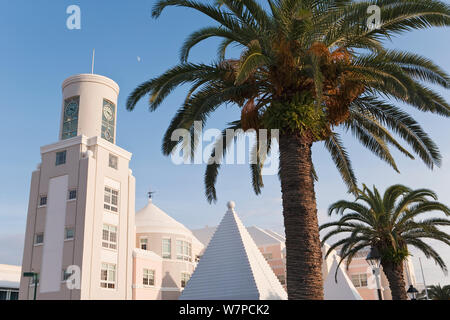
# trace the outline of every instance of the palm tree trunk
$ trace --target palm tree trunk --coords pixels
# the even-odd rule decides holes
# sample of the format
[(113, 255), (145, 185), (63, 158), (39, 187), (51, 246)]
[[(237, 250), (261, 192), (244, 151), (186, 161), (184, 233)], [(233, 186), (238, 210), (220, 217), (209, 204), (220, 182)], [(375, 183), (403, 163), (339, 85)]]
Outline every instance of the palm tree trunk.
[(284, 222), (286, 239), (287, 288), (289, 300), (311, 299), (318, 300), (323, 299), (322, 260), (314, 186), (313, 169), (311, 154), (312, 140), (297, 133), (282, 133), (280, 137), (280, 169), (279, 174), (281, 182)]
[(383, 260), (382, 259), (381, 263), (384, 272), (388, 280), (391, 293), (393, 300), (408, 300), (405, 285), (403, 265), (402, 263), (393, 263), (389, 261)]

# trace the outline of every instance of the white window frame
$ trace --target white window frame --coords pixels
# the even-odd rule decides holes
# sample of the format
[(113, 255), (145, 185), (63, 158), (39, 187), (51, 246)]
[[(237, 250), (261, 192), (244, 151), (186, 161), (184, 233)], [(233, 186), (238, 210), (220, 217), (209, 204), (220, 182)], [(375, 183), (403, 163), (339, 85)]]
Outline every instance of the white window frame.
[[(108, 249), (112, 250), (117, 251), (118, 243), (118, 227), (113, 225), (107, 224), (103, 224), (102, 233), (102, 248), (104, 249)], [(112, 234), (114, 234), (115, 232), (115, 241), (111, 239)], [(105, 232), (107, 232), (107, 239), (105, 239)]]
[[(171, 238), (163, 238), (162, 241), (162, 258), (165, 259), (171, 259), (172, 255), (171, 254), (172, 247), (171, 242)], [(164, 247), (165, 241), (168, 241), (169, 247), (168, 255)]]
[[(110, 212), (115, 213), (119, 213), (120, 195), (120, 191), (114, 188), (105, 185), (104, 190), (104, 209)], [(116, 198), (116, 203), (114, 203), (114, 198)]]
[[(116, 288), (116, 283), (117, 269), (116, 264), (106, 263), (102, 263), (101, 268), (100, 288), (111, 290), (115, 290)], [(106, 279), (104, 279), (103, 275), (105, 271)]]
[(182, 239), (177, 239), (176, 242), (176, 259), (179, 260), (188, 261), (192, 261), (192, 246), (190, 242)]
[(119, 161), (119, 157), (115, 155), (110, 153), (109, 156), (108, 162), (108, 166), (113, 169), (118, 170)]
[(190, 280), (191, 274), (187, 272), (182, 272), (181, 275), (181, 279), (180, 284), (181, 288), (185, 288), (189, 280)]
[[(67, 160), (67, 150), (62, 150), (64, 151), (60, 151), (56, 152), (55, 161), (55, 166), (58, 166), (66, 164)], [(59, 155), (64, 155), (63, 160), (64, 158), (63, 162), (62, 159), (59, 159)], [(61, 162), (58, 161), (60, 160)]]
[(155, 285), (155, 270), (151, 269), (144, 268), (143, 271), (143, 277), (142, 275), (143, 282), (143, 286), (146, 287), (154, 287)]
[[(75, 189), (69, 189), (68, 192), (68, 201), (75, 201), (77, 198), (78, 194), (77, 189), (73, 188)], [(75, 192), (75, 197), (73, 198), (71, 198), (71, 193), (74, 192)]]
[[(39, 208), (46, 207), (48, 202), (48, 196), (45, 194), (43, 194), (39, 196), (39, 201), (38, 206)], [(44, 197), (45, 199), (45, 204), (41, 204), (41, 201)]]
[[(355, 288), (364, 288), (368, 286), (368, 280), (367, 273), (359, 273), (357, 274), (352, 274), (351, 276), (351, 280)], [(361, 278), (365, 277), (365, 279), (364, 280)], [(363, 285), (363, 282), (365, 282), (365, 285)], [(356, 282), (358, 283), (355, 283)]]
[[(149, 250), (148, 247), (148, 238), (140, 238), (139, 248), (143, 250)], [(142, 248), (143, 244), (145, 244), (145, 249)]]
[[(36, 246), (43, 245), (44, 241), (44, 233), (42, 232), (37, 232), (39, 233), (35, 233), (34, 240), (34, 245)], [(42, 242), (37, 242), (38, 236), (42, 236)]]
[[(73, 227), (67, 227), (65, 228), (64, 239), (66, 241), (73, 240), (75, 236), (75, 228)], [(68, 237), (67, 234), (70, 229), (72, 232), (72, 237)]]

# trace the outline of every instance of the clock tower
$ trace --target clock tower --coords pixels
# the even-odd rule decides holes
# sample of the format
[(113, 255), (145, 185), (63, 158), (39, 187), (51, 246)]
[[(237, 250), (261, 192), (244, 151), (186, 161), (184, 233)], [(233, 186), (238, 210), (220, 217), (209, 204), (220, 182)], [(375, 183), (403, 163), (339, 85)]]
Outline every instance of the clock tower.
[(132, 154), (116, 145), (117, 100), (120, 87), (112, 80), (103, 76), (92, 74), (81, 74), (67, 78), (62, 85), (62, 102), (59, 140), (55, 143), (41, 147), (41, 162), (32, 174), (23, 260), (22, 271), (38, 274), (36, 282), (22, 276), (20, 288), (20, 299), (32, 299), (36, 286), (38, 299), (132, 299), (132, 251), (134, 247), (135, 181), (129, 166)]

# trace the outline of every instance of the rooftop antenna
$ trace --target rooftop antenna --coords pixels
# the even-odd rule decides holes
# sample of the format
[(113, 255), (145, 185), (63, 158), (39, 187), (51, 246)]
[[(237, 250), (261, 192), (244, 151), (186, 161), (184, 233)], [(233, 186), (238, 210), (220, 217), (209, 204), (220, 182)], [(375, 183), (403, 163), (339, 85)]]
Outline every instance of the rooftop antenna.
[(95, 47), (93, 50), (92, 61), (91, 70), (91, 74), (94, 74), (94, 70), (95, 56)]

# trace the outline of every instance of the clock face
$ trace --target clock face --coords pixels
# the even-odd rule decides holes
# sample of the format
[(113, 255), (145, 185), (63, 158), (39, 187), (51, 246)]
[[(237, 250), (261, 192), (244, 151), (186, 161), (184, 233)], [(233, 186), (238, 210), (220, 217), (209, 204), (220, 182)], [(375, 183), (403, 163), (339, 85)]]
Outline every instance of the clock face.
[(113, 118), (113, 112), (112, 108), (108, 105), (105, 105), (103, 108), (103, 113), (105, 118), (109, 121), (111, 121)]
[(105, 137), (106, 140), (110, 141), (112, 137), (111, 131), (110, 129), (106, 129), (104, 133)]
[(66, 107), (66, 111), (65, 109), (66, 115), (67, 116), (71, 117), (73, 116), (77, 113), (78, 109), (78, 104), (76, 102), (72, 101)]

